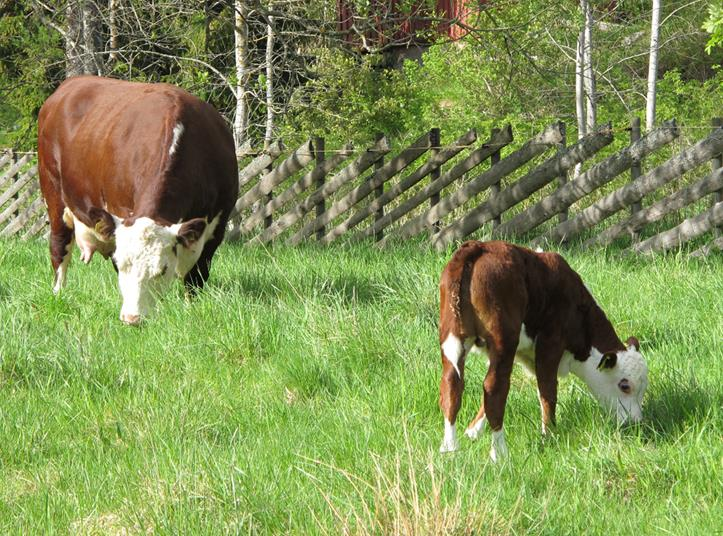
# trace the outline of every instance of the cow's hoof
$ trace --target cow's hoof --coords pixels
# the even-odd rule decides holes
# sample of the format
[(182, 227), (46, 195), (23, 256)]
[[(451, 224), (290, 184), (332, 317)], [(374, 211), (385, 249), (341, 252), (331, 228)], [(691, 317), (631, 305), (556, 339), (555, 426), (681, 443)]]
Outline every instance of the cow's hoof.
[(444, 453), (453, 452), (459, 450), (459, 444), (457, 440), (452, 441), (444, 440), (441, 445), (439, 451), (440, 453)]
[(492, 431), (493, 439), (490, 453), (490, 457), (493, 462), (496, 463), (503, 461), (509, 458), (509, 454), (504, 435), (504, 431), (501, 429), (498, 431)]

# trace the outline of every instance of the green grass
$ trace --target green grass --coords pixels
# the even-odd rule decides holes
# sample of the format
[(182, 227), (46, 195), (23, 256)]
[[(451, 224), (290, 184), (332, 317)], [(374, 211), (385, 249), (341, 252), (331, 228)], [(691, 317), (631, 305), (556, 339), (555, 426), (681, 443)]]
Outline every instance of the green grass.
[[(567, 252), (568, 261), (580, 272), (622, 336), (637, 335), (651, 370), (645, 423), (621, 430), (601, 412), (581, 383), (571, 377), (561, 382), (557, 434), (543, 443), (539, 433), (539, 409), (533, 380), (516, 370), (505, 423), (512, 462), (497, 467), (489, 462), (490, 432), (475, 444), (463, 438), (459, 453), (438, 455), (443, 423), (437, 404), (440, 368), (436, 329), (438, 276), (447, 258), (413, 244), (382, 252), (369, 246), (265, 250), (225, 244), (215, 259), (210, 284), (198, 298), (188, 303), (179, 285), (140, 329), (125, 327), (117, 319), (120, 301), (112, 265), (97, 259), (87, 267), (75, 257), (64, 294), (53, 297), (46, 243), (0, 240), (0, 534), (70, 533), (75, 534), (353, 533), (598, 534), (710, 534), (721, 527), (723, 362), (723, 261), (720, 256), (699, 262), (678, 254), (647, 259), (623, 258), (613, 252)], [(464, 426), (477, 411), (485, 367), (481, 359), (468, 363), (466, 396), (460, 418)]]

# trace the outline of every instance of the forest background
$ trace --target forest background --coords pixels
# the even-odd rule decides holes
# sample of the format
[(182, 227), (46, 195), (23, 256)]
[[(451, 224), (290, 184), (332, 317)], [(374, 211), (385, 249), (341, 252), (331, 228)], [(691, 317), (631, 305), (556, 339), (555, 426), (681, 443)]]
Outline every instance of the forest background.
[[(720, 115), (723, 92), (723, 4), (707, 0), (645, 1), (638, 0), (530, 1), (457, 0), (464, 13), (453, 19), (435, 9), (441, 2), (396, 0), (386, 2), (363, 0), (288, 0), (272, 2), (253, 0), (142, 0), (0, 0), (0, 146), (23, 150), (34, 149), (37, 112), (46, 98), (66, 76), (85, 73), (177, 84), (215, 105), (233, 127), (240, 155), (282, 138), (289, 148), (311, 136), (325, 135), (328, 147), (351, 140), (363, 147), (381, 131), (401, 145), (432, 127), (441, 127), (443, 142), (473, 127), (483, 132), (509, 121), (522, 139), (553, 119), (567, 121), (570, 139), (598, 123), (611, 121), (615, 127), (626, 127), (634, 115), (645, 119), (646, 103), (653, 99), (656, 119), (677, 118), (685, 136), (698, 140), (714, 115)], [(397, 31), (409, 17), (426, 18), (425, 28), (413, 35)], [(438, 29), (456, 24), (459, 40)], [(654, 28), (660, 29), (657, 43), (650, 42)], [(342, 32), (342, 15), (349, 17)], [(657, 83), (650, 94), (650, 77)]]

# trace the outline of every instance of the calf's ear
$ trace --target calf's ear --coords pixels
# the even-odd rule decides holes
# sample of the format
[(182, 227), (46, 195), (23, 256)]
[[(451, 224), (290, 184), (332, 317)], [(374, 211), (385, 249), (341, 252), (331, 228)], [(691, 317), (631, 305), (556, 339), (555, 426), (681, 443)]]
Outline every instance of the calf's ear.
[(93, 223), (93, 227), (96, 232), (101, 235), (104, 239), (109, 240), (115, 235), (116, 219), (111, 214), (104, 210), (99, 208), (91, 208), (88, 215)]
[(612, 352), (607, 352), (602, 355), (601, 359), (597, 367), (599, 369), (612, 369), (616, 365), (617, 357), (616, 353)]
[(207, 225), (205, 218), (196, 218), (183, 223), (178, 227), (177, 236), (178, 241), (182, 246), (187, 248), (190, 247), (200, 239), (204, 232)]
[(630, 350), (634, 347), (635, 351), (639, 351), (640, 346), (639, 342), (637, 338), (631, 336), (627, 339), (626, 344), (626, 345), (629, 351)]

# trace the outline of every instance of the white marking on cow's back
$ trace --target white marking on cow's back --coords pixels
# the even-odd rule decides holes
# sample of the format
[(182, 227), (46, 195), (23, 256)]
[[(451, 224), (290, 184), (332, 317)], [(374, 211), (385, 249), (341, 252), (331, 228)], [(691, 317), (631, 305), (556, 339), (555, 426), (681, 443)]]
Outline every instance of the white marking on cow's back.
[(173, 129), (173, 135), (171, 144), (169, 150), (169, 155), (173, 155), (177, 148), (180, 138), (184, 131), (184, 127), (182, 123), (178, 122)]
[(458, 364), (464, 354), (464, 350), (461, 339), (450, 332), (441, 346), (443, 352), (447, 360), (452, 364), (460, 378), (461, 376)]

